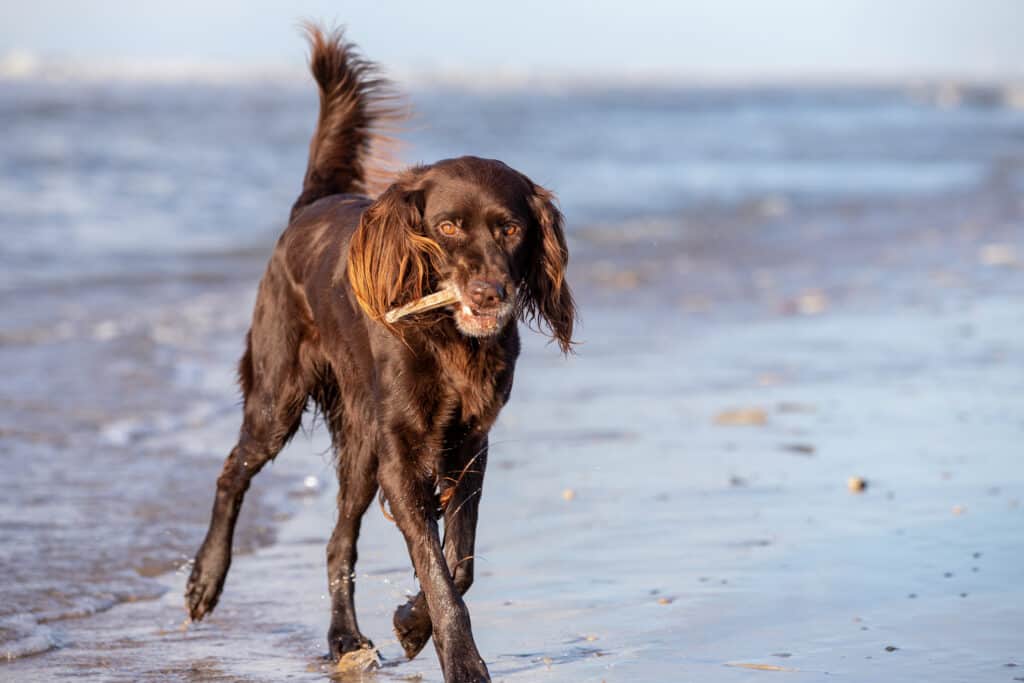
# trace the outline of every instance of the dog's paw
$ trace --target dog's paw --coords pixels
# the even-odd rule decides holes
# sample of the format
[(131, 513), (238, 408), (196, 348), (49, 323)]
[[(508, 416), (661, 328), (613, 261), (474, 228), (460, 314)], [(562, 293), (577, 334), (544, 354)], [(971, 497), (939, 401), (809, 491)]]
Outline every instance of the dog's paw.
[(187, 584), (185, 594), (185, 601), (186, 609), (192, 621), (199, 621), (214, 609), (222, 591), (227, 570), (217, 568), (210, 570), (204, 569), (203, 563), (197, 559)]
[(432, 631), (432, 623), (428, 612), (425, 607), (417, 607), (413, 599), (396, 609), (393, 620), (394, 631), (408, 659), (413, 659), (424, 647), (431, 637)]
[(349, 633), (328, 634), (328, 640), (330, 651), (330, 656), (333, 661), (338, 662), (350, 653), (359, 652), (362, 650), (371, 650), (376, 651), (374, 645), (371, 640), (359, 633), (353, 634)]

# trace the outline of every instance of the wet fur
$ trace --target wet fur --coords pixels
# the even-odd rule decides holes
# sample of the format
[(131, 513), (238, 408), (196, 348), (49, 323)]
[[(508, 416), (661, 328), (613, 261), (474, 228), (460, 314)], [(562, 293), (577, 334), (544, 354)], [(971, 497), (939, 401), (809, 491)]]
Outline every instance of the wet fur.
[[(219, 475), (209, 531), (197, 554), (185, 595), (190, 618), (198, 621), (215, 608), (229, 567), (234, 526), (251, 479), (294, 435), (310, 402), (322, 413), (336, 448), (339, 483), (338, 519), (327, 549), (328, 581), (333, 604), (328, 643), (333, 658), (371, 644), (358, 628), (353, 600), (356, 545), (361, 518), (379, 490), (404, 537), (423, 591), (395, 610), (394, 629), (408, 657), (416, 656), (432, 635), (446, 681), (484, 681), (490, 678), (473, 640), (463, 594), (472, 585), (477, 512), (487, 457), (487, 434), (510, 395), (520, 343), (515, 318), (488, 336), (470, 337), (459, 330), (450, 311), (438, 310), (387, 325), (381, 321), (385, 312), (432, 291), (444, 280), (465, 288), (482, 281), (504, 284), (517, 318), (540, 323), (566, 353), (571, 349), (575, 306), (564, 275), (568, 257), (561, 217), (549, 192), (499, 161), (464, 157), (406, 170), (376, 199), (371, 198), (377, 125), (395, 112), (388, 86), (341, 36), (309, 27), (312, 71), (320, 89), (321, 109), (302, 190), (261, 281), (239, 372), (244, 404), (241, 432)], [(429, 214), (438, 207), (456, 207), (465, 218), (458, 241), (442, 237)], [(493, 225), (496, 214), (523, 227), (514, 236)], [(445, 518), (443, 540), (436, 523), (439, 513)]]

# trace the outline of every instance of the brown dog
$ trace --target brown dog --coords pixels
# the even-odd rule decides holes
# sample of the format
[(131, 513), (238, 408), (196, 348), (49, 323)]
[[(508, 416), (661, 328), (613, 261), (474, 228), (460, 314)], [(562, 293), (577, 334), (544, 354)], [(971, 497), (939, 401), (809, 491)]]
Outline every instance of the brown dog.
[[(338, 520), (326, 551), (333, 614), (327, 640), (333, 658), (372, 644), (358, 629), (353, 600), (356, 544), (361, 518), (380, 488), (406, 541), (422, 591), (394, 613), (394, 628), (407, 655), (413, 658), (433, 636), (446, 681), (487, 681), (490, 675), (475, 645), (462, 595), (472, 584), (475, 531), (490, 429), (510, 394), (519, 346), (517, 318), (545, 325), (564, 353), (569, 353), (576, 307), (565, 277), (568, 255), (560, 215), (549, 192), (499, 161), (464, 156), (406, 170), (375, 200), (368, 197), (374, 127), (389, 116), (387, 85), (341, 36), (310, 27), (311, 69), (320, 89), (321, 108), (302, 191), (262, 279), (239, 373), (245, 408), (240, 435), (220, 474), (209, 530), (197, 555), (185, 594), (190, 618), (198, 620), (215, 608), (230, 564), (233, 531), (249, 481), (292, 437), (310, 400), (323, 413), (335, 445), (340, 486)], [(390, 310), (445, 287), (458, 293), (454, 306), (387, 323), (383, 317)], [(439, 536), (437, 518), (444, 516), (444, 541)]]

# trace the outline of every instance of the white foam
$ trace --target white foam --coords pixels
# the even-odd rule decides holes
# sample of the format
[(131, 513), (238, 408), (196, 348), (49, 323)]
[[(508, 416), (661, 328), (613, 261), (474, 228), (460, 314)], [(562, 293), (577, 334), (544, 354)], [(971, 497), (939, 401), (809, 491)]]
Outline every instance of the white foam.
[(0, 633), (5, 634), (5, 639), (0, 646), (0, 658), (10, 660), (42, 653), (59, 646), (52, 631), (48, 626), (39, 623), (29, 614), (19, 614), (0, 619)]

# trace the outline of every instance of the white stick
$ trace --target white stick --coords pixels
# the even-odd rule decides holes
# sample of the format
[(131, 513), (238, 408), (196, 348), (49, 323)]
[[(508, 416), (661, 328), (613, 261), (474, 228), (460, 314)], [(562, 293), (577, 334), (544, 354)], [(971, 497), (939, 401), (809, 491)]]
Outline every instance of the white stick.
[(412, 314), (431, 310), (458, 302), (459, 298), (454, 288), (449, 287), (421, 298), (398, 308), (388, 311), (385, 316), (385, 321), (390, 324)]

